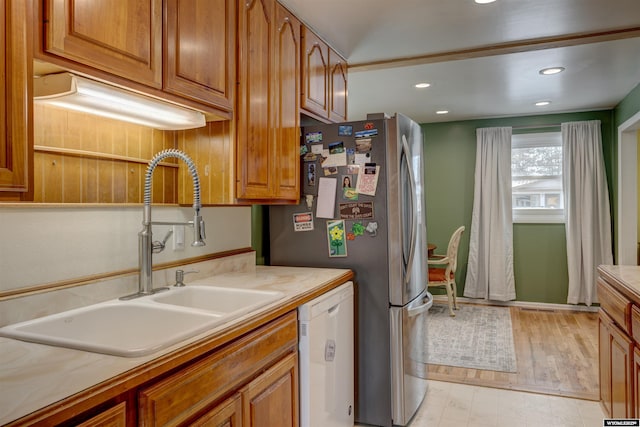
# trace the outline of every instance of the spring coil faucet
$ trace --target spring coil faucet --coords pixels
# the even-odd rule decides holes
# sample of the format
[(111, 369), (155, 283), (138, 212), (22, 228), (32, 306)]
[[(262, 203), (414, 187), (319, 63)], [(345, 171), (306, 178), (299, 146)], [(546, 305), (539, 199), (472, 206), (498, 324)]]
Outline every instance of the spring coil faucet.
[[(178, 149), (166, 149), (156, 154), (149, 163), (145, 174), (144, 199), (142, 229), (139, 233), (139, 288), (137, 293), (119, 298), (125, 300), (155, 293), (169, 288), (162, 288), (154, 289), (152, 281), (152, 254), (160, 252), (164, 249), (164, 243), (152, 242), (152, 225), (187, 225), (194, 228), (194, 240), (191, 246), (198, 247), (205, 246), (205, 225), (200, 213), (201, 206), (200, 195), (200, 183), (197, 171), (194, 163), (188, 155)], [(152, 176), (155, 169), (161, 161), (170, 157), (178, 158), (186, 163), (193, 182), (193, 199), (194, 217), (193, 221), (186, 222), (153, 222), (151, 218), (151, 192)]]

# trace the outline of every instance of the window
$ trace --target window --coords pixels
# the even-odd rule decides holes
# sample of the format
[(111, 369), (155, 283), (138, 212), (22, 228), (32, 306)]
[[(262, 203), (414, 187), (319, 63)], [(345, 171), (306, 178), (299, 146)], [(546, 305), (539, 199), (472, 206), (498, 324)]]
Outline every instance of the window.
[(562, 177), (562, 141), (560, 132), (546, 132), (548, 133), (518, 134), (512, 136), (512, 209), (514, 222), (538, 223), (559, 222), (564, 222), (563, 190)]

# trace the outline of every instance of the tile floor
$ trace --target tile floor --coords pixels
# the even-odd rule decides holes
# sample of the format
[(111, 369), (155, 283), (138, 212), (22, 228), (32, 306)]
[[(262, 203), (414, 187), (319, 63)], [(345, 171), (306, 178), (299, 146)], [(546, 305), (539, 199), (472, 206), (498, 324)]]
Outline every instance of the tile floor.
[(435, 381), (429, 381), (429, 389), (426, 399), (408, 427), (499, 427), (509, 426), (532, 427), (598, 427), (603, 425), (604, 415), (598, 402), (538, 394)]
[(435, 381), (430, 381), (427, 398), (412, 421), (409, 427), (445, 427), (450, 426), (489, 427), (506, 426), (539, 427), (593, 427), (602, 426), (604, 415), (598, 402), (530, 393)]

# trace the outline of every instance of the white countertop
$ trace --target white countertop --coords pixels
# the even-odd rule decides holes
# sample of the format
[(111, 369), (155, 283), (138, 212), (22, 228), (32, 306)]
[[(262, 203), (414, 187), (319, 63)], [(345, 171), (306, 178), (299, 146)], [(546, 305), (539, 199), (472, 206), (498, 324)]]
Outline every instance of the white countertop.
[(200, 279), (187, 284), (199, 284), (280, 291), (286, 294), (284, 298), (248, 314), (230, 321), (180, 343), (148, 356), (129, 358), (107, 355), (32, 343), (0, 337), (0, 424), (5, 424), (58, 401), (181, 348), (189, 344), (220, 334), (249, 319), (274, 309), (330, 283), (345, 274), (349, 270), (295, 267), (275, 267), (257, 266), (255, 271), (219, 274), (205, 279)]

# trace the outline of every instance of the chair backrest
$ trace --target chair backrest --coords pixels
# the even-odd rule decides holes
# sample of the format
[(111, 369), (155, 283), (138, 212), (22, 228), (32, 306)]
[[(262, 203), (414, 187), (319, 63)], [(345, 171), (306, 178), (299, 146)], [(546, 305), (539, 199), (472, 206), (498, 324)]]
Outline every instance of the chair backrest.
[(456, 272), (457, 264), (457, 255), (462, 233), (464, 232), (465, 228), (464, 226), (460, 226), (459, 228), (455, 230), (450, 239), (448, 246), (447, 253), (447, 257), (451, 260), (450, 262), (451, 272), (454, 273)]

